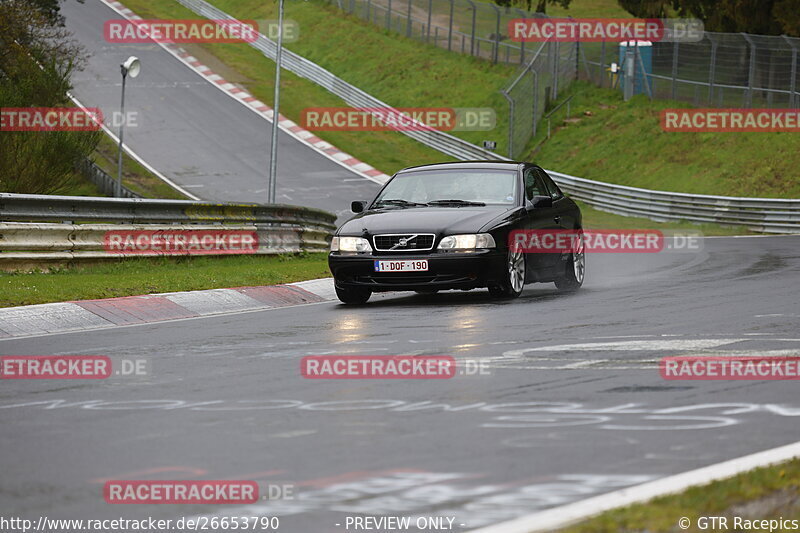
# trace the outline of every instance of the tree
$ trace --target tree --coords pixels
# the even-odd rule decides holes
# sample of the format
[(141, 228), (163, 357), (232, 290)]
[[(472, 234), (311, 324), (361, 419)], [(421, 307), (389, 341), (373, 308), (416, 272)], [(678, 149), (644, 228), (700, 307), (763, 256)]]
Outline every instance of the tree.
[(681, 17), (693, 17), (702, 20), (707, 31), (724, 32), (742, 32), (766, 35), (783, 35), (800, 36), (800, 6), (797, 0), (618, 0), (620, 6), (636, 17), (647, 18), (664, 18), (672, 11)]
[[(495, 0), (496, 4), (503, 7), (515, 7), (522, 8), (528, 11), (532, 11), (532, 6), (533, 0)], [(537, 0), (535, 12), (540, 13), (546, 13), (547, 4), (558, 5), (568, 10), (571, 0)]]
[[(85, 59), (84, 51), (70, 39), (70, 35), (62, 26), (57, 3), (50, 0), (0, 0), (0, 107), (57, 107), (69, 105), (67, 93), (71, 88), (70, 79), (73, 72), (83, 66)], [(58, 193), (74, 176), (75, 166), (93, 152), (102, 132), (27, 132), (1, 131), (0, 136), (4, 148), (0, 152), (0, 191), (41, 194)]]

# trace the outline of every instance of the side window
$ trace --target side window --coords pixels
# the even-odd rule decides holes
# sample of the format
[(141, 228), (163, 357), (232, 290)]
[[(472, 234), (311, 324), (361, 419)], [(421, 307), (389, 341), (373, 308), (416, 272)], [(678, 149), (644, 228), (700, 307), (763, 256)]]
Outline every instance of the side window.
[(534, 196), (549, 195), (549, 192), (545, 189), (541, 179), (537, 172), (535, 167), (526, 169), (524, 175), (526, 199), (531, 200)]
[(553, 200), (556, 200), (564, 197), (563, 194), (555, 183), (546, 172), (540, 169), (537, 169), (542, 177), (542, 181), (546, 184), (549, 194)]

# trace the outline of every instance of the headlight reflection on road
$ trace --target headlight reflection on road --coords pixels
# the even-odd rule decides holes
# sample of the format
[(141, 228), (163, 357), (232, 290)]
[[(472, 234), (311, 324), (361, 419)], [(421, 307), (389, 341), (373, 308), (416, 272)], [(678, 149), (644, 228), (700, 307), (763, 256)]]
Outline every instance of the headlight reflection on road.
[(334, 323), (335, 331), (334, 343), (347, 343), (362, 340), (367, 336), (362, 333), (367, 328), (357, 314), (346, 314)]

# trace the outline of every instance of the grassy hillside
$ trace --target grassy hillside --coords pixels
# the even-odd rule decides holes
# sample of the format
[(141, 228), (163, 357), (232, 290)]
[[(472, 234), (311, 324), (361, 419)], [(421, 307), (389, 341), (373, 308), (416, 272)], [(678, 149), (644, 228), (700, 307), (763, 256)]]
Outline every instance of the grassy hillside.
[[(455, 54), (385, 32), (355, 17), (344, 16), (336, 9), (319, 3), (290, 1), (286, 4), (286, 16), (300, 24), (300, 40), (286, 47), (317, 62), (337, 75), (396, 107), (492, 107), (498, 112), (498, 126), (493, 132), (472, 132), (459, 135), (476, 143), (484, 139), (497, 139), (501, 153), (508, 133), (504, 113), (506, 104), (499, 90), (514, 71), (513, 67), (502, 65), (495, 66), (474, 58)], [(391, 173), (405, 166), (452, 159), (397, 132), (318, 132), (319, 136), (345, 151), (387, 173)], [(185, 47), (192, 53), (229, 81), (240, 84), (266, 103), (271, 105), (274, 88), (274, 63), (247, 44), (204, 44)], [(302, 110), (308, 107), (347, 106), (344, 102), (317, 85), (284, 71), (282, 78), (281, 113), (299, 122)], [(196, 18), (195, 14), (171, 0), (126, 0), (125, 5), (144, 18)], [(249, 0), (221, 1), (216, 5), (234, 15), (249, 19), (270, 19), (276, 16), (274, 3)]]
[[(703, 194), (789, 198), (800, 198), (800, 140), (795, 133), (711, 133), (663, 132), (660, 127), (659, 112), (665, 108), (687, 107), (686, 103), (667, 101), (650, 101), (644, 96), (638, 96), (625, 103), (619, 91), (599, 88), (587, 83), (576, 83), (561, 98), (575, 95), (571, 103), (572, 119), (563, 122), (567, 109), (557, 112), (553, 122), (554, 133), (537, 152), (530, 151), (527, 156), (544, 167), (586, 178), (645, 188)], [(543, 124), (537, 142), (544, 139), (547, 124)]]

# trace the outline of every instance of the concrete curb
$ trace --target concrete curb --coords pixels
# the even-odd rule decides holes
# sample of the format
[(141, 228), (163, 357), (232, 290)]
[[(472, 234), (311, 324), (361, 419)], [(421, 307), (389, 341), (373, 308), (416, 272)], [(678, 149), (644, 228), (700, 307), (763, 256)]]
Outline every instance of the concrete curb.
[(95, 300), (86, 300), (5, 308), (0, 309), (0, 339), (24, 337), (116, 327), (250, 311), (263, 310), (328, 301), (336, 298), (331, 277), (282, 285), (243, 287), (227, 289), (215, 289), (134, 296)]
[[(308, 131), (284, 116), (279, 114), (279, 128), (299, 141), (315, 150), (331, 160), (356, 174), (379, 184), (383, 184), (390, 178), (386, 174), (342, 151)], [(171, 43), (160, 43), (156, 43), (191, 69), (225, 93), (245, 105), (271, 122), (274, 114), (272, 109), (245, 90), (227, 81), (180, 47)], [(143, 20), (139, 16), (116, 0), (100, 0), (128, 20)]]

